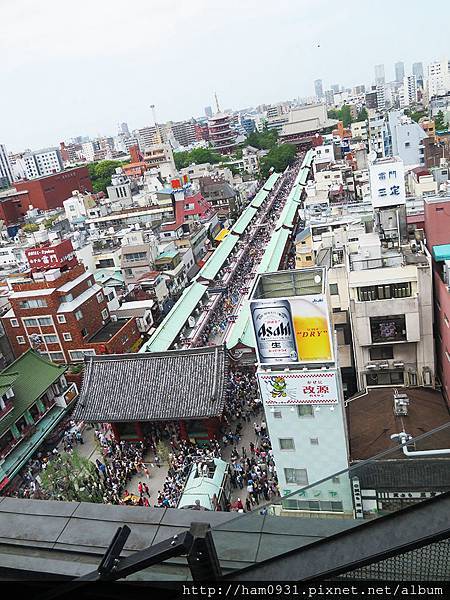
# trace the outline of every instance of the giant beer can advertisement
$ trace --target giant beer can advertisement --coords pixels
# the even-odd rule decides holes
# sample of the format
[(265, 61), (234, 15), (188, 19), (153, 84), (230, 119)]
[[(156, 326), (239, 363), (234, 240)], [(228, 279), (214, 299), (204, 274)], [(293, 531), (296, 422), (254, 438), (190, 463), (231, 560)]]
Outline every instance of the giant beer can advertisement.
[(311, 363), (334, 362), (333, 348), (330, 319), (327, 301), (325, 296), (321, 294), (281, 299), (264, 299), (251, 301), (250, 307), (256, 342), (258, 360), (260, 364), (287, 363)]

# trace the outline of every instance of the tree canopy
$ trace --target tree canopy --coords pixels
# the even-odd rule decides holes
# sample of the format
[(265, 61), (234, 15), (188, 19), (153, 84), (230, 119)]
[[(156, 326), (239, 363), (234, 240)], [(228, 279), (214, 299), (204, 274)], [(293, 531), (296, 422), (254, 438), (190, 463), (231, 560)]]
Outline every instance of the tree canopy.
[(261, 158), (260, 163), (260, 172), (262, 177), (266, 178), (269, 176), (271, 168), (280, 173), (286, 169), (286, 167), (294, 162), (296, 155), (296, 147), (292, 144), (282, 144), (271, 149), (267, 155)]
[(348, 127), (353, 121), (351, 114), (351, 110), (349, 105), (343, 104), (340, 109), (332, 109), (328, 110), (328, 117), (332, 119), (337, 119), (343, 122), (343, 127)]
[(196, 148), (190, 151), (174, 152), (174, 156), (175, 164), (177, 169), (185, 168), (192, 164), (198, 164), (209, 163), (214, 164), (222, 162), (222, 156), (210, 148)]
[(31, 233), (35, 232), (39, 230), (39, 225), (38, 225), (34, 223), (27, 223), (22, 227), (23, 231), (27, 233)]
[(265, 126), (261, 132), (255, 131), (253, 132), (246, 138), (245, 145), (249, 145), (259, 149), (267, 149), (269, 150), (273, 148), (277, 145), (278, 136), (278, 132), (275, 130), (270, 130)]
[(448, 126), (447, 125), (444, 114), (442, 110), (439, 110), (434, 120), (435, 122), (435, 127), (436, 131), (441, 131), (446, 130)]
[(106, 192), (107, 186), (111, 185), (111, 176), (115, 173), (115, 169), (122, 166), (124, 162), (111, 160), (106, 160), (87, 164), (94, 191), (95, 193), (102, 192)]
[(366, 121), (368, 118), (368, 113), (365, 107), (361, 107), (363, 108), (359, 111), (358, 112), (356, 120), (358, 122), (362, 121)]
[(75, 451), (71, 454), (67, 453), (63, 453), (48, 462), (46, 469), (40, 473), (41, 485), (50, 499), (67, 501), (90, 502), (95, 502), (99, 503), (103, 501), (102, 484), (96, 466), (87, 458), (83, 457)]

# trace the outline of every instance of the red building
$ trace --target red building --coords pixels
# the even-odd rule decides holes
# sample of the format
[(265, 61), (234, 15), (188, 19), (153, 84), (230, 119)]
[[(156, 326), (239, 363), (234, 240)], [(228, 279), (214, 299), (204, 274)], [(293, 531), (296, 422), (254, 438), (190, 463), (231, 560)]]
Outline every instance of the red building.
[(450, 408), (450, 197), (445, 197), (424, 198), (425, 229), (427, 245), (433, 259), (434, 300), (435, 299), (434, 315), (436, 350), (439, 376), (441, 381), (443, 394)]
[(31, 202), (29, 194), (27, 191), (20, 191), (20, 192), (13, 188), (0, 193), (0, 218), (4, 221), (7, 226), (18, 223), (25, 215)]
[(85, 355), (121, 353), (126, 353), (136, 350), (140, 344), (140, 335), (135, 319), (112, 320), (107, 307), (107, 301), (100, 285), (96, 284), (93, 276), (74, 258), (70, 240), (65, 240), (58, 244), (31, 249), (27, 252), (32, 270), (28, 276), (10, 284), (11, 292), (9, 299), (11, 308), (1, 319), (4, 328), (15, 356), (19, 357), (30, 347), (40, 351), (42, 355), (53, 361), (66, 363), (82, 361)]
[(87, 166), (83, 166), (67, 170), (54, 174), (36, 179), (17, 182), (14, 185), (17, 191), (27, 191), (29, 195), (25, 198), (19, 198), (20, 204), (19, 212), (24, 215), (28, 209), (30, 204), (35, 208), (45, 211), (63, 206), (63, 201), (72, 196), (72, 191), (77, 190), (84, 192), (92, 192), (93, 190)]

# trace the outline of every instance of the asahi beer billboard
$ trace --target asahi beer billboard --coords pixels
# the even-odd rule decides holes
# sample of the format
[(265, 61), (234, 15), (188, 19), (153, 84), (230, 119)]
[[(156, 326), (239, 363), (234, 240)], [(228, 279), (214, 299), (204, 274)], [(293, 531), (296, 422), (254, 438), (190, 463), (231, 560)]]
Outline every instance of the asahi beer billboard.
[(329, 312), (326, 297), (322, 294), (299, 296), (290, 298), (253, 300), (250, 304), (253, 325), (255, 334), (258, 362), (262, 364), (287, 363), (330, 363), (334, 362), (333, 346)]
[(264, 405), (273, 406), (309, 404), (307, 405), (334, 405), (338, 403), (338, 395), (336, 373), (335, 369), (325, 371), (302, 371), (280, 372), (274, 371), (257, 373), (261, 395)]

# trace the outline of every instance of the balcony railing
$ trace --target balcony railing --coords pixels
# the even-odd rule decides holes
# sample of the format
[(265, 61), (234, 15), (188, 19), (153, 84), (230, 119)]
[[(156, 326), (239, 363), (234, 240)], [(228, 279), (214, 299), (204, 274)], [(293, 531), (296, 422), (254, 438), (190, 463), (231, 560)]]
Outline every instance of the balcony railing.
[(9, 402), (5, 403), (5, 408), (1, 410), (0, 411), (0, 420), (8, 414), (13, 410), (14, 406), (12, 402)]

